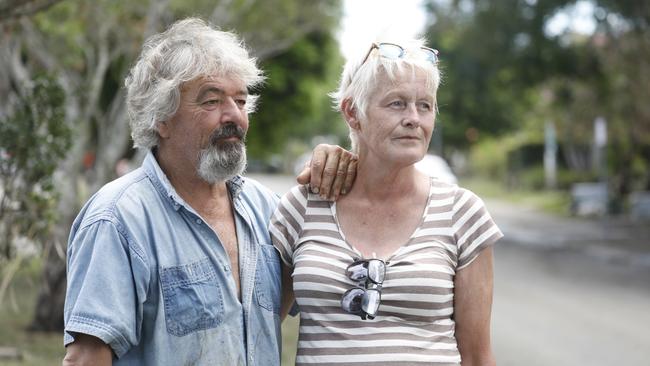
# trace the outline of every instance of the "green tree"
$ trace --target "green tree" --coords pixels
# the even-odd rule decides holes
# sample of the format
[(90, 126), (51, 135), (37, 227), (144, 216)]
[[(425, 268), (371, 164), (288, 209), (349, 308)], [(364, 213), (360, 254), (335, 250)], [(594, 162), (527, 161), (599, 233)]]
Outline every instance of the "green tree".
[(560, 36), (560, 40), (570, 45), (576, 52), (579, 72), (559, 78), (555, 75), (547, 84), (553, 98), (546, 114), (558, 122), (563, 131), (563, 143), (566, 153), (576, 157), (582, 149), (582, 170), (588, 170), (591, 166), (588, 160), (592, 139), (592, 127), (594, 119), (602, 117), (608, 121), (608, 178), (615, 201), (619, 209), (631, 191), (650, 188), (650, 108), (647, 102), (650, 96), (650, 8), (647, 2), (602, 0), (595, 2), (594, 19), (597, 25), (594, 34), (579, 37), (568, 33)]
[(10, 19), (33, 14), (43, 10), (62, 0), (0, 0), (0, 23), (4, 20)]
[[(137, 166), (142, 156), (131, 149), (122, 85), (126, 72), (136, 56), (145, 37), (161, 30), (176, 19), (189, 15), (199, 15), (227, 30), (233, 29), (242, 36), (257, 58), (270, 69), (274, 58), (280, 57), (297, 43), (308, 42), (312, 34), (331, 34), (340, 13), (340, 0), (327, 0), (304, 2), (296, 0), (223, 0), (219, 1), (193, 0), (162, 0), (137, 2), (102, 0), (64, 0), (32, 17), (23, 17), (3, 23), (3, 36), (0, 40), (0, 93), (8, 96), (23, 93), (22, 86), (28, 85), (43, 69), (53, 73), (65, 94), (65, 120), (74, 122), (74, 139), (67, 155), (57, 163), (54, 186), (61, 187), (56, 224), (51, 227), (49, 239), (57, 247), (64, 248), (72, 221), (89, 195), (115, 176), (116, 163), (125, 157), (132, 159), (132, 164)], [(62, 313), (65, 290), (65, 262), (61, 252), (50, 251), (44, 268), (42, 289), (39, 297), (33, 326), (39, 329), (61, 329)], [(294, 69), (296, 78), (303, 78), (308, 81), (298, 87), (298, 95), (309, 95), (312, 67)], [(272, 100), (264, 96), (263, 105), (274, 106), (289, 102), (285, 100)], [(276, 119), (275, 126), (298, 125), (298, 121)], [(303, 113), (312, 114), (312, 108), (304, 108)], [(319, 62), (326, 63), (332, 62), (324, 57)]]
[(333, 134), (344, 135), (345, 127), (338, 114), (333, 109), (327, 94), (335, 88), (338, 74), (342, 63), (338, 48), (338, 44), (331, 33), (321, 32), (314, 32), (296, 43), (284, 53), (265, 61), (263, 66), (267, 73), (268, 81), (261, 93), (260, 110), (253, 115), (247, 145), (252, 157), (261, 158), (266, 154), (283, 152), (289, 140), (309, 141), (315, 134)]
[(558, 13), (569, 11), (578, 1), (556, 0), (510, 0), (496, 1), (478, 0), (460, 1), (448, 2), (429, 1), (428, 8), (432, 21), (426, 35), (433, 45), (440, 48), (444, 77), (439, 96), (440, 116), (446, 145), (459, 149), (467, 149), (482, 138), (518, 134), (519, 130), (541, 127), (545, 121), (554, 121), (558, 126), (561, 149), (570, 169), (589, 169), (593, 120), (603, 116), (609, 123), (609, 162), (610, 176), (617, 195), (623, 198), (631, 189), (648, 188), (650, 156), (650, 113), (647, 101), (650, 96), (650, 7), (647, 1), (592, 0), (596, 32), (586, 35), (576, 34), (568, 30), (558, 34), (548, 33), (548, 20)]
[(535, 1), (513, 0), (493, 1), (475, 0), (446, 3), (431, 1), (428, 5), (430, 16), (434, 21), (427, 31), (426, 36), (430, 43), (441, 50), (441, 67), (443, 74), (443, 82), (439, 94), (440, 121), (444, 126), (443, 131), (446, 144), (462, 149), (469, 147), (481, 137), (498, 136), (513, 130), (522, 125), (522, 121), (534, 100), (533, 87), (551, 74), (565, 74), (575, 72), (572, 50), (560, 47), (544, 33), (545, 19), (567, 1)]
[[(33, 82), (15, 102), (8, 101), (7, 114), (0, 118), (0, 263), (21, 262), (22, 256), (17, 253), (17, 242), (21, 240), (45, 246), (50, 243), (47, 239), (52, 225), (56, 218), (55, 212), (58, 196), (53, 177), (57, 164), (64, 156), (71, 144), (71, 134), (70, 124), (65, 120), (63, 91), (53, 78), (48, 76), (38, 76)], [(0, 302), (13, 273), (5, 270), (0, 287)], [(39, 249), (47, 251), (48, 247)]]

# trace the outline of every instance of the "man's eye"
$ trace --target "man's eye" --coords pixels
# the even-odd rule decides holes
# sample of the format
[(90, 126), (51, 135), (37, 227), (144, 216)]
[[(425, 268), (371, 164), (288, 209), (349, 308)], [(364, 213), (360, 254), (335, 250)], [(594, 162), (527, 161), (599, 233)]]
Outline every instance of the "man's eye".
[(239, 105), (241, 107), (245, 107), (247, 102), (247, 100), (245, 99), (237, 99), (236, 101), (237, 105)]
[(202, 104), (208, 106), (212, 106), (216, 105), (220, 103), (220, 100), (216, 99), (211, 99), (203, 102)]

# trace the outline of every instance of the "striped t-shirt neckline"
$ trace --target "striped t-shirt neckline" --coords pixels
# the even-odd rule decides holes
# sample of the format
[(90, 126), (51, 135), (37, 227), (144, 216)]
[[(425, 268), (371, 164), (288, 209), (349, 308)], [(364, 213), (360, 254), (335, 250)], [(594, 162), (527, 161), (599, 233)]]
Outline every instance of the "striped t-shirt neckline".
[[(433, 191), (433, 183), (431, 181), (436, 179), (431, 177), (430, 180), (431, 183), (429, 188), (429, 192), (427, 196), (427, 201), (423, 208), (418, 225), (415, 228), (406, 241), (399, 246), (394, 251), (384, 258), (378, 258), (389, 264), (392, 258), (398, 255), (403, 248), (410, 245), (427, 216), (427, 212), (431, 199)], [(369, 259), (368, 256), (364, 256), (353, 244), (349, 242), (346, 236), (338, 217), (337, 205), (336, 201), (330, 204), (330, 209), (336, 225), (338, 233), (343, 241), (348, 245), (349, 249), (356, 253), (360, 258)], [(376, 256), (372, 257), (376, 259)]]

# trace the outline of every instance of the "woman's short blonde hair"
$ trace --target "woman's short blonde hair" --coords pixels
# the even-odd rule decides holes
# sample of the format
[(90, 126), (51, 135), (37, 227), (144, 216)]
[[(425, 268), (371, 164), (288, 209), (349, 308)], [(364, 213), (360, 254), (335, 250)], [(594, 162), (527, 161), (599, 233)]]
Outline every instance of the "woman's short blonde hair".
[[(395, 82), (406, 71), (423, 71), (426, 76), (427, 87), (435, 97), (441, 77), (437, 62), (433, 63), (429, 60), (421, 56), (421, 48), (425, 46), (425, 39), (407, 39), (405, 40), (388, 40), (377, 41), (368, 47), (365, 53), (349, 60), (344, 67), (341, 76), (338, 90), (330, 94), (336, 110), (341, 111), (342, 103), (346, 100), (351, 101), (351, 107), (356, 109), (358, 119), (365, 120), (367, 114), (368, 104), (372, 95), (380, 85), (380, 81), (385, 81), (387, 76), (389, 82)], [(402, 57), (398, 58), (382, 57), (373, 45), (385, 42), (400, 45), (405, 51)], [(358, 152), (358, 139), (354, 130), (350, 128), (350, 138), (353, 152)], [(380, 79), (380, 75), (385, 76)]]

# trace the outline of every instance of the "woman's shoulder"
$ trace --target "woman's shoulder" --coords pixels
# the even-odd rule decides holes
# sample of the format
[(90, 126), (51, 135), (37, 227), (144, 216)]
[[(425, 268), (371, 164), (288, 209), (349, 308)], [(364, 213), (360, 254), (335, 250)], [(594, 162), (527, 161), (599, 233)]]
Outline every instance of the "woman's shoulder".
[(321, 198), (318, 194), (312, 193), (308, 185), (296, 185), (283, 195), (281, 201), (283, 204), (294, 203), (292, 204), (298, 203), (302, 206), (306, 207), (308, 202), (322, 202), (320, 201), (329, 202)]
[(309, 195), (309, 192), (308, 185), (297, 185), (293, 187), (290, 190), (282, 196), (282, 200), (285, 201), (292, 198), (297, 198), (301, 200), (307, 200)]
[(454, 202), (465, 201), (483, 201), (478, 195), (468, 188), (462, 187), (455, 183), (451, 183), (443, 181), (439, 179), (432, 177), (431, 180), (431, 193), (436, 197), (444, 199), (445, 198), (451, 198)]
[(329, 202), (328, 200), (320, 197), (317, 193), (313, 193), (308, 185), (296, 185), (289, 190), (283, 197), (297, 197), (306, 201)]
[(442, 195), (446, 196), (448, 195), (453, 196), (457, 193), (460, 188), (457, 184), (441, 180), (435, 177), (429, 177), (430, 181), (430, 189), (432, 194), (438, 195)]

